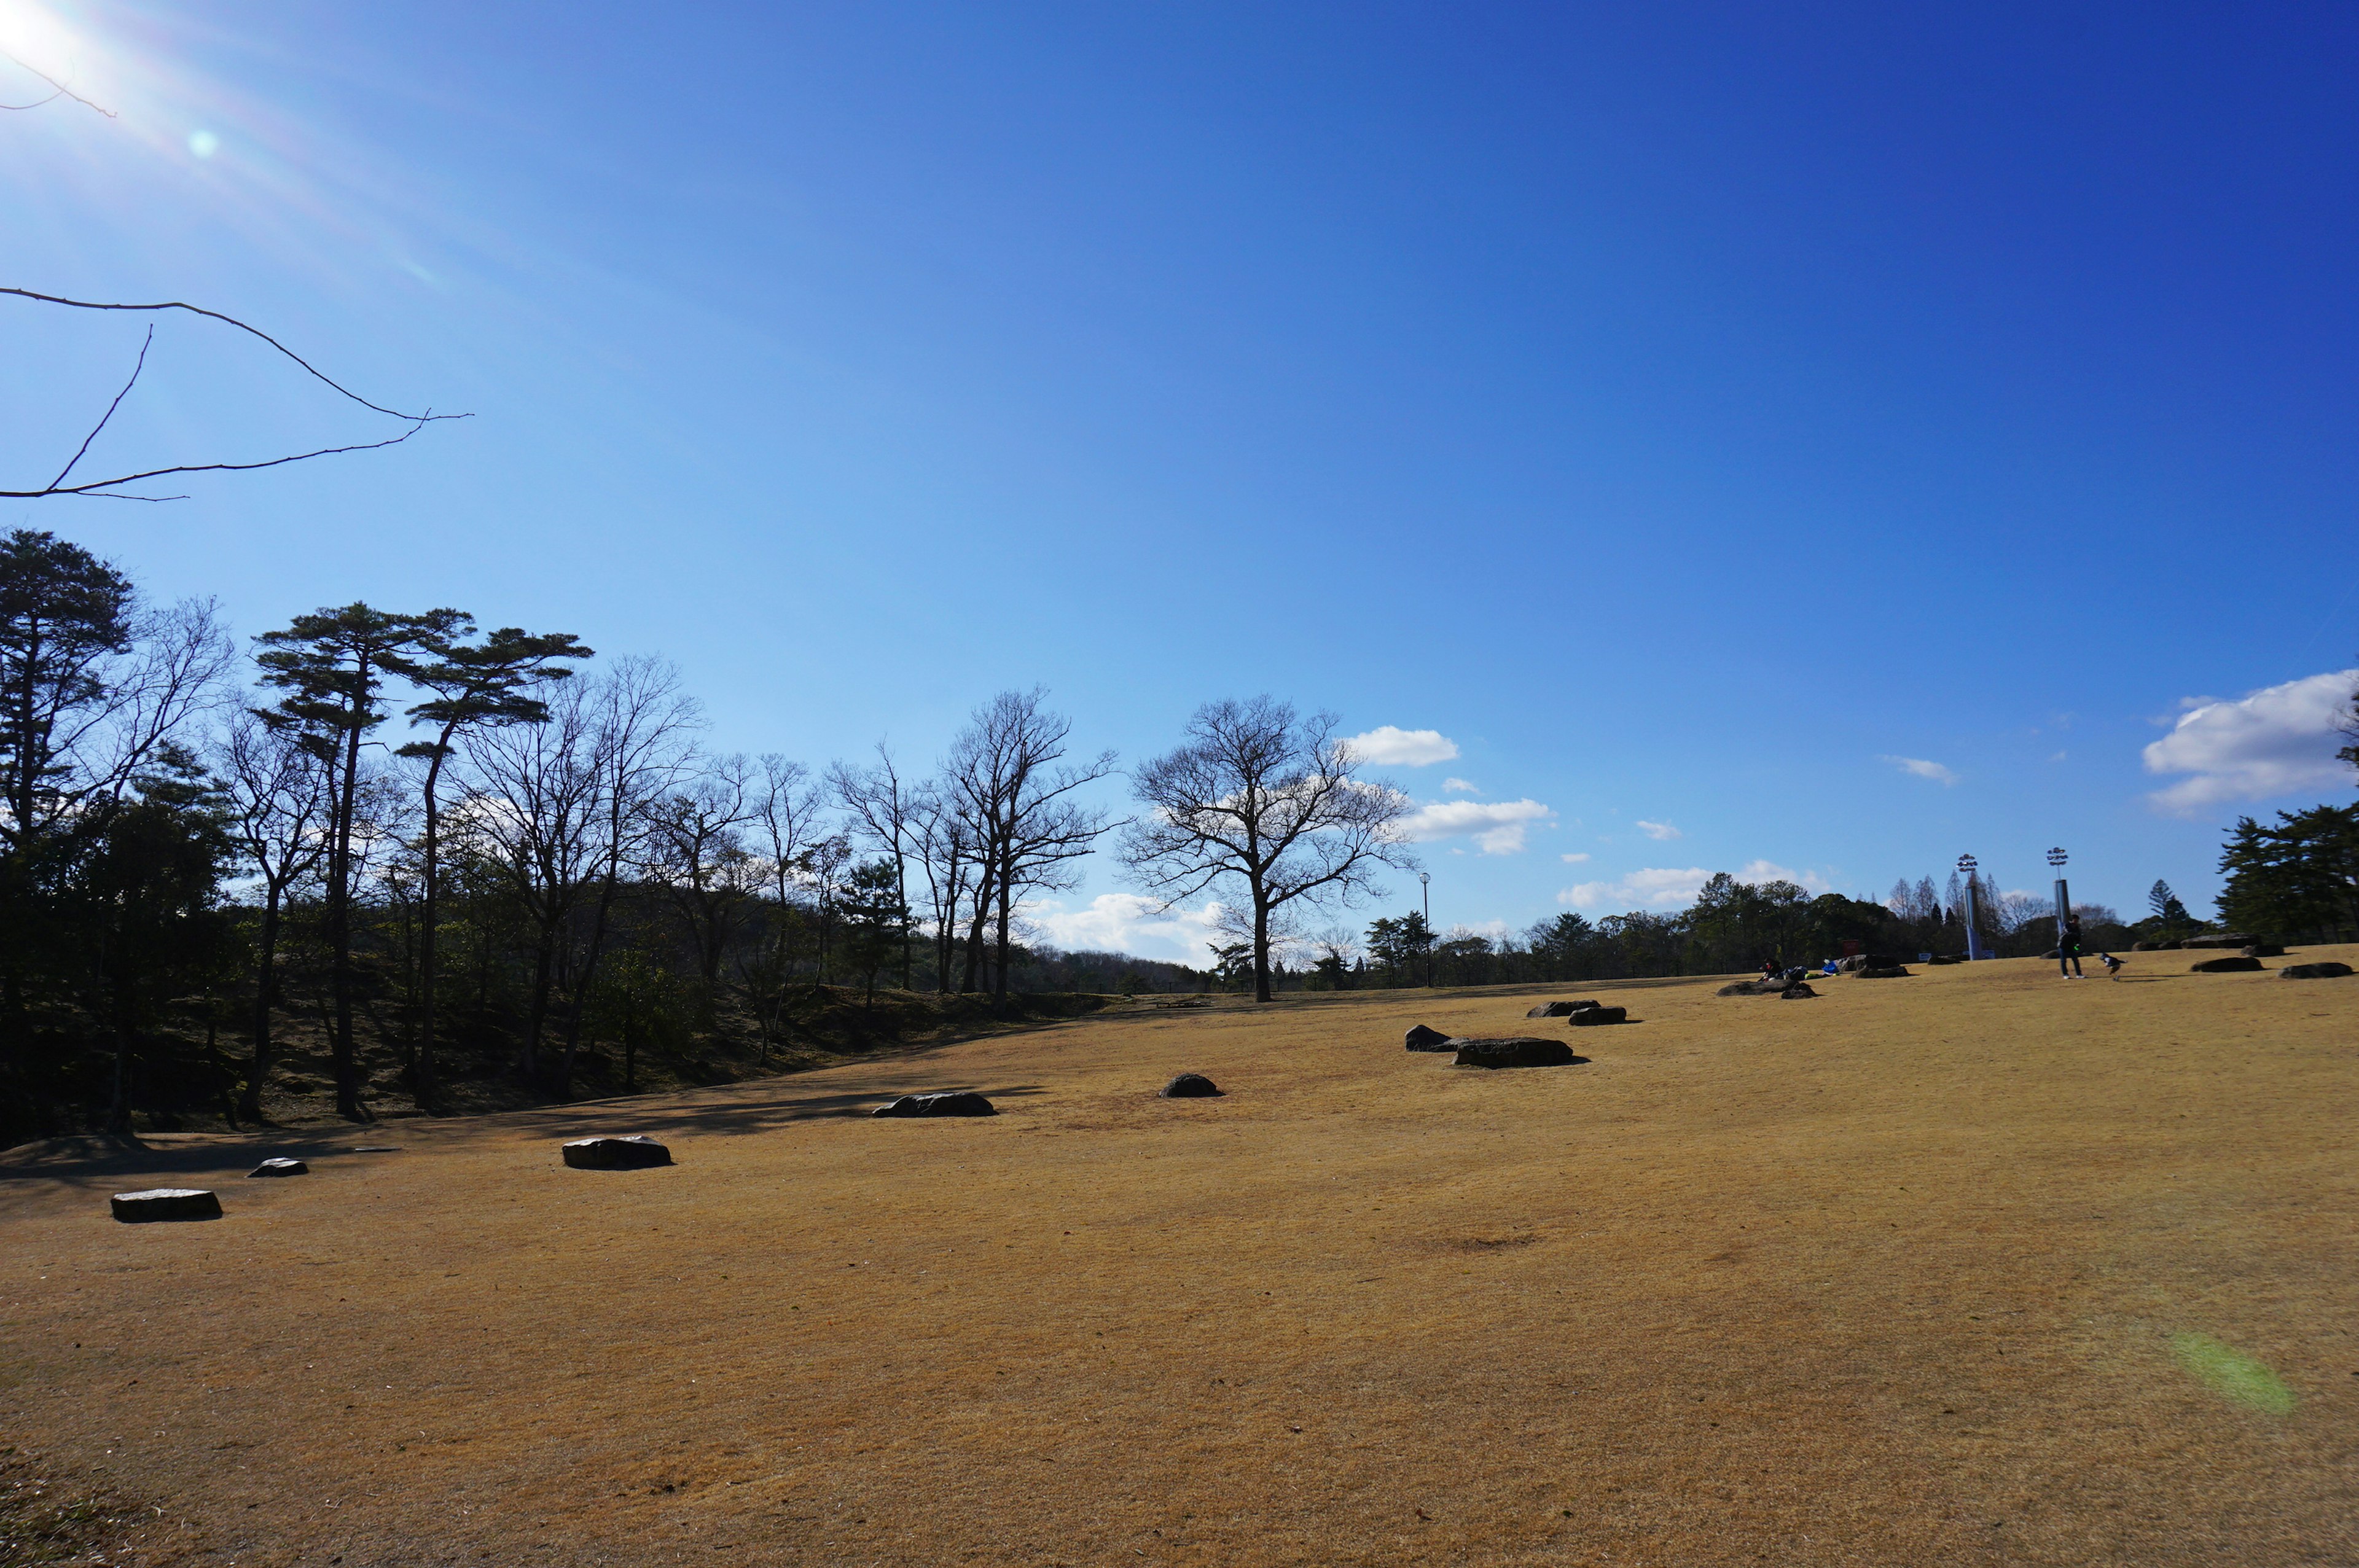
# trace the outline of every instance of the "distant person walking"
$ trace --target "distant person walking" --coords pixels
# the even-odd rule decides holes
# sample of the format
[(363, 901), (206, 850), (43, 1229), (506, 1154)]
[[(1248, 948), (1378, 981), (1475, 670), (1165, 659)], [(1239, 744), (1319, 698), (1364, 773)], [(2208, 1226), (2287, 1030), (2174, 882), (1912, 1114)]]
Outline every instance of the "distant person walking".
[(2068, 916), (2060, 937), (2058, 952), (2060, 977), (2068, 979), (2086, 979), (2081, 968), (2082, 939), (2081, 925), (2077, 916)]

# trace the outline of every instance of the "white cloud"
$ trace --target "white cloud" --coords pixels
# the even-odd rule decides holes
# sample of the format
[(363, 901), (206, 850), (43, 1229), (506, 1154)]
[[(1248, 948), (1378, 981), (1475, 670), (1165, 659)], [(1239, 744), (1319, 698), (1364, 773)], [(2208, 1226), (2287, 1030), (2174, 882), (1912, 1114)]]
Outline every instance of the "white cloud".
[(1712, 873), (1700, 866), (1684, 869), (1648, 868), (1633, 872), (1615, 882), (1599, 881), (1585, 882), (1560, 892), (1558, 902), (1583, 909), (1605, 906), (1617, 910), (1637, 907), (1675, 908), (1691, 903)]
[(1405, 730), (1389, 724), (1351, 738), (1346, 742), (1358, 761), (1379, 766), (1423, 766), (1455, 759), (1461, 754), (1457, 745), (1435, 730)]
[(1159, 901), (1136, 894), (1114, 893), (1098, 895), (1083, 907), (1070, 910), (1060, 899), (1029, 900), (1020, 907), (1023, 920), (1059, 948), (1113, 951), (1203, 967), (1209, 963), (1211, 950), (1221, 944), (1216, 934), (1222, 905), (1211, 901), (1196, 909), (1175, 908), (1161, 914)]
[(1569, 852), (1561, 855), (1560, 859), (1566, 863), (1572, 864), (1585, 863), (1591, 860), (1591, 855), (1587, 852)]
[(1634, 825), (1649, 838), (1658, 841), (1668, 841), (1684, 837), (1681, 830), (1668, 822), (1653, 822), (1638, 818)]
[(1481, 793), (1478, 786), (1462, 778), (1451, 777), (1445, 779), (1442, 786), (1445, 792), (1473, 794)]
[(1932, 761), (1887, 754), (1880, 756), (1878, 760), (1891, 764), (1904, 773), (1946, 785), (1955, 785), (1960, 776), (1943, 764)]
[(2143, 758), (2148, 773), (2194, 775), (2147, 796), (2155, 809), (2186, 816), (2233, 800), (2256, 800), (2347, 781), (2347, 769), (2332, 755), (2340, 744), (2335, 721), (2347, 713), (2359, 669), (2320, 674), (2253, 692), (2240, 699), (2189, 698), (2171, 733), (2144, 748)]
[(1411, 841), (1425, 842), (1471, 834), (1484, 854), (1503, 855), (1517, 852), (1525, 848), (1527, 828), (1532, 823), (1550, 818), (1554, 814), (1547, 806), (1528, 798), (1512, 802), (1449, 801), (1430, 803), (1418, 807), (1402, 824), (1403, 837)]
[(1817, 872), (1809, 871), (1797, 871), (1765, 860), (1751, 861), (1734, 874), (1737, 881), (1755, 885), (1772, 881), (1783, 881), (1794, 883), (1814, 895), (1832, 891), (1832, 885)]
[[(1560, 891), (1557, 902), (1583, 909), (1603, 908), (1612, 913), (1636, 908), (1676, 909), (1691, 904), (1713, 873), (1700, 866), (1681, 869), (1650, 868), (1634, 871), (1616, 881), (1588, 881)], [(1832, 884), (1815, 871), (1798, 871), (1764, 860), (1756, 860), (1734, 873), (1739, 881), (1756, 884), (1771, 881), (1789, 881), (1813, 894), (1832, 891)]]

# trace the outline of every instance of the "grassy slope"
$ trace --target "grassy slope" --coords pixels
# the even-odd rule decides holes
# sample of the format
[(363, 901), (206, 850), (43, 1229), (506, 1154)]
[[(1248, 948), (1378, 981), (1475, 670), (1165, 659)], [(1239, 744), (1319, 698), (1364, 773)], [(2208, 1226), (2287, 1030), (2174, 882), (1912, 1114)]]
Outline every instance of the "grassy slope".
[[(2186, 976), (2180, 955), (2141, 955), (2124, 982), (2061, 983), (2031, 959), (1824, 984), (1820, 1000), (1714, 999), (1711, 980), (1556, 988), (1629, 1002), (1640, 1026), (1570, 1033), (1590, 1065), (1485, 1075), (1399, 1050), (1404, 1026), (1516, 1033), (1528, 995), (1375, 993), (1103, 1017), (765, 1082), (628, 1102), (289, 1139), (317, 1173), (273, 1184), (238, 1179), (262, 1145), (192, 1136), (99, 1165), (19, 1154), (0, 1191), (0, 1431), (89, 1480), (169, 1501), (224, 1561), (679, 1563), (2332, 1563), (2358, 1556), (2359, 1358), (2348, 1325), (2359, 1206), (2352, 1157), (2359, 982)], [(125, 1227), (105, 1218), (104, 1194), (156, 1177), (221, 1186), (229, 1217), (211, 1224)], [(650, 1130), (673, 1143), (678, 1168), (618, 1175), (562, 1170), (554, 1142), (583, 1130)], [(981, 1087), (1006, 1114), (978, 1121), (875, 1121), (860, 1113), (887, 1093)], [(1183, 1067), (1211, 1073), (1229, 1098), (1165, 1103), (1150, 1091)], [(2253, 1394), (2274, 1375), (2293, 1405)]]

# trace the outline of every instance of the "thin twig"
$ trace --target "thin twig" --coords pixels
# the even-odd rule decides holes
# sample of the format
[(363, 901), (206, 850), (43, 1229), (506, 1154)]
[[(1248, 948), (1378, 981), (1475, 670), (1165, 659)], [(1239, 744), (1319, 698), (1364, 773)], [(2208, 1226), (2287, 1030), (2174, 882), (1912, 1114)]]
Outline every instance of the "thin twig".
[(55, 90), (49, 96), (27, 104), (0, 104), (0, 111), (25, 111), (38, 108), (61, 97), (69, 98), (109, 118), (117, 118), (115, 112), (105, 108), (74, 92), (64, 84), (8, 51), (0, 50), (0, 58), (4, 58), (50, 85)]
[(152, 322), (148, 327), (132, 374), (112, 402), (105, 414), (86, 437), (72, 459), (49, 483), (44, 493), (55, 492), (86, 453), (90, 446), (104, 428), (124, 399), (134, 387), (144, 366), (145, 358), (153, 338)]
[(392, 417), (422, 424), (437, 420), (464, 418), (466, 415), (410, 414), (378, 406), (342, 386), (275, 339), (253, 326), (222, 313), (178, 301), (140, 304), (102, 303), (49, 296), (21, 288), (0, 287), (0, 294), (71, 308), (104, 311), (138, 313), (177, 309), (225, 323), (265, 342), (323, 384), (360, 406)]
[[(212, 471), (244, 471), (278, 466), (318, 457), (375, 449), (405, 442), (430, 421), (468, 417), (464, 415), (434, 415), (429, 413), (415, 417), (409, 429), (386, 440), (323, 449), (257, 461), (173, 465), (74, 486), (55, 486), (35, 491), (0, 491), (0, 499), (30, 499), (51, 495), (102, 495), (114, 486), (170, 474)], [(182, 497), (158, 497), (114, 495), (108, 498), (149, 501), (186, 499)]]

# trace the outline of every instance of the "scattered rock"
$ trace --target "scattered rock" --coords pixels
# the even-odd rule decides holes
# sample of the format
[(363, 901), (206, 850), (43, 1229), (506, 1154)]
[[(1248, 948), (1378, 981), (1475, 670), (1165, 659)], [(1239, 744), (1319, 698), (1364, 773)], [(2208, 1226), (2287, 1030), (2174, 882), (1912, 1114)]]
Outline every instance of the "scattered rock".
[(285, 1177), (309, 1173), (308, 1164), (301, 1160), (287, 1157), (272, 1157), (265, 1160), (247, 1174), (251, 1177)]
[(2190, 973), (2250, 972), (2262, 970), (2264, 967), (2258, 958), (2247, 957), (2241, 955), (2200, 961), (2190, 966)]
[(1184, 1072), (1172, 1078), (1160, 1092), (1160, 1097), (1169, 1098), (1223, 1098), (1223, 1093), (1209, 1077), (1191, 1072)]
[(1716, 994), (1723, 997), (1745, 996), (1780, 995), (1789, 983), (1782, 977), (1735, 982), (1720, 988)]
[(948, 1091), (900, 1097), (873, 1112), (873, 1116), (897, 1118), (945, 1117), (977, 1117), (996, 1115), (995, 1108), (986, 1097), (972, 1091)]
[(222, 1217), (223, 1210), (216, 1195), (212, 1190), (161, 1188), (114, 1195), (110, 1200), (114, 1218), (125, 1223), (201, 1219)]
[(2180, 945), (2183, 948), (2195, 949), (2226, 948), (2240, 949), (2257, 941), (2256, 937), (2251, 935), (2216, 935), (2185, 938)]
[(1592, 999), (1552, 1000), (1539, 1004), (1527, 1011), (1526, 1018), (1542, 1018), (1565, 1017), (1578, 1011), (1597, 1007), (1599, 1003)]
[(1936, 966), (1943, 966), (1953, 965), (1969, 961), (1967, 956), (1962, 954), (1940, 954), (1932, 957), (1928, 963)]
[(1784, 999), (1805, 999), (1815, 998), (1818, 994), (1813, 988), (1806, 982), (1798, 981), (1778, 993)]
[(2242, 950), (2242, 956), (2256, 958), (2285, 957), (2287, 950), (2282, 945), (2271, 943), (2255, 943), (2245, 946)]
[(1490, 1069), (1573, 1065), (1581, 1061), (1567, 1044), (1560, 1041), (1532, 1037), (1471, 1038), (1461, 1037), (1451, 1043), (1455, 1051), (1452, 1065), (1471, 1065)]
[(1857, 973), (1873, 968), (1890, 968), (1899, 967), (1899, 960), (1888, 955), (1862, 954), (1845, 957), (1838, 961), (1838, 972)]
[(1620, 1024), (1628, 1022), (1626, 1006), (1594, 1006), (1571, 1014), (1566, 1021), (1570, 1026), (1580, 1027)]
[(2277, 972), (2278, 978), (2306, 979), (2349, 977), (2354, 973), (2352, 966), (2337, 961), (2319, 961), (2283, 967)]
[(1853, 978), (1860, 979), (1912, 978), (1911, 973), (1907, 968), (1894, 964), (1862, 968), (1854, 972)]
[(1421, 1024), (1411, 1027), (1405, 1034), (1405, 1048), (1411, 1052), (1436, 1052), (1452, 1048), (1450, 1036)]
[(673, 1165), (668, 1147), (643, 1134), (622, 1137), (594, 1137), (568, 1141), (562, 1145), (563, 1163), (571, 1168), (597, 1170), (625, 1170)]

